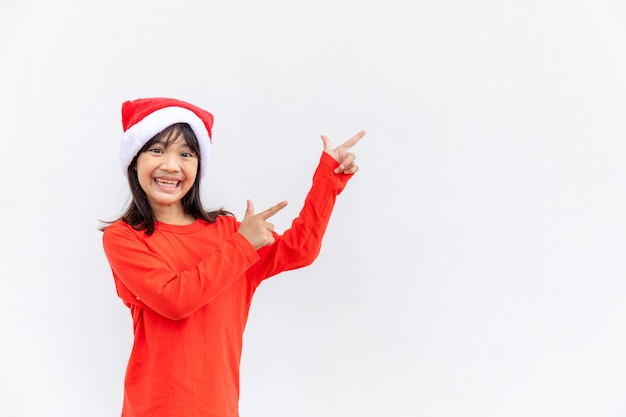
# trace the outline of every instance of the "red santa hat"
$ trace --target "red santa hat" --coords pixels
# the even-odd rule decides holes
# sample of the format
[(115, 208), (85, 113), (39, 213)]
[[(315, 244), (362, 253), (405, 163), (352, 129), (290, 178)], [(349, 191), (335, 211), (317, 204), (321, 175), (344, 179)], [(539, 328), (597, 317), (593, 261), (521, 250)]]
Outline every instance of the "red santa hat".
[(144, 98), (131, 101), (127, 101), (122, 104), (122, 122), (124, 132), (120, 147), (120, 158), (124, 173), (126, 176), (128, 167), (141, 148), (151, 139), (170, 125), (177, 123), (187, 123), (193, 131), (198, 141), (200, 150), (200, 177), (204, 176), (212, 142), (212, 135), (213, 115), (207, 111), (184, 101), (168, 98)]

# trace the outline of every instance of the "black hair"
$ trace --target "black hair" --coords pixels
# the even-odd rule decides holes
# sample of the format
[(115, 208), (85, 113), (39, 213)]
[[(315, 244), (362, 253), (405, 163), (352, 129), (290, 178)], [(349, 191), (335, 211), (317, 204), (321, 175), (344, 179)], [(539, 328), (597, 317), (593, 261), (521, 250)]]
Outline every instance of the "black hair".
[(185, 213), (193, 216), (197, 219), (201, 219), (209, 223), (215, 222), (219, 216), (226, 215), (230, 216), (234, 214), (222, 209), (207, 212), (204, 208), (201, 201), (200, 182), (200, 172), (201, 168), (199, 143), (191, 127), (185, 123), (177, 123), (166, 128), (147, 142), (134, 157), (127, 169), (127, 176), (132, 198), (128, 207), (122, 216), (114, 221), (108, 222), (99, 230), (104, 230), (106, 226), (117, 221), (123, 221), (139, 231), (144, 230), (147, 235), (153, 234), (155, 230), (155, 221), (154, 214), (150, 206), (146, 195), (140, 184), (137, 176), (136, 165), (139, 155), (159, 141), (166, 148), (176, 140), (181, 133), (188, 147), (198, 158), (198, 169), (196, 178), (192, 186), (182, 199), (183, 206)]

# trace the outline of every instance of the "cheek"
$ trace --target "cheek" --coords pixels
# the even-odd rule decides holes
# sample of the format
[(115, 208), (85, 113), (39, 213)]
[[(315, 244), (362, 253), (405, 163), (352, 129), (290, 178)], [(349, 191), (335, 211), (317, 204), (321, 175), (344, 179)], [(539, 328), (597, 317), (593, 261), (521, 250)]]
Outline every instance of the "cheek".
[(150, 193), (149, 192), (150, 181), (149, 177), (147, 180), (144, 176), (139, 175), (139, 171), (137, 176), (139, 188), (140, 187), (143, 191), (146, 194)]
[(186, 170), (186, 178), (192, 183), (196, 181), (199, 176), (198, 168), (198, 164), (197, 162), (193, 164), (189, 164), (189, 165)]
[(141, 187), (145, 191), (147, 187), (151, 181), (150, 175), (150, 171), (147, 169), (146, 164), (142, 161), (140, 156), (135, 167), (135, 172), (137, 176), (138, 182)]

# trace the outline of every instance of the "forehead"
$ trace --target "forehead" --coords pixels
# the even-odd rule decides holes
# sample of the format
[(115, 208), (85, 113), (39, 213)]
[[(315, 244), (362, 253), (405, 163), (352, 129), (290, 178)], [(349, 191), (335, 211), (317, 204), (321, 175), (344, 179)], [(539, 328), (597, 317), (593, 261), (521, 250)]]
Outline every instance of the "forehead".
[(178, 130), (172, 132), (168, 135), (163, 135), (158, 138), (154, 143), (167, 147), (173, 146), (178, 148), (183, 147), (189, 147), (187, 142), (182, 131)]

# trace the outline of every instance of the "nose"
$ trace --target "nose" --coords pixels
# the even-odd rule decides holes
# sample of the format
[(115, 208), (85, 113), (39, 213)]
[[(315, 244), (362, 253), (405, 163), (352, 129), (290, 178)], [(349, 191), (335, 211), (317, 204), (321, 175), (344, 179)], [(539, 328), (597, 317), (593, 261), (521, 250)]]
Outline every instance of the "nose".
[(180, 172), (180, 167), (178, 159), (178, 155), (174, 152), (165, 152), (162, 159), (160, 168), (165, 171), (172, 172)]

